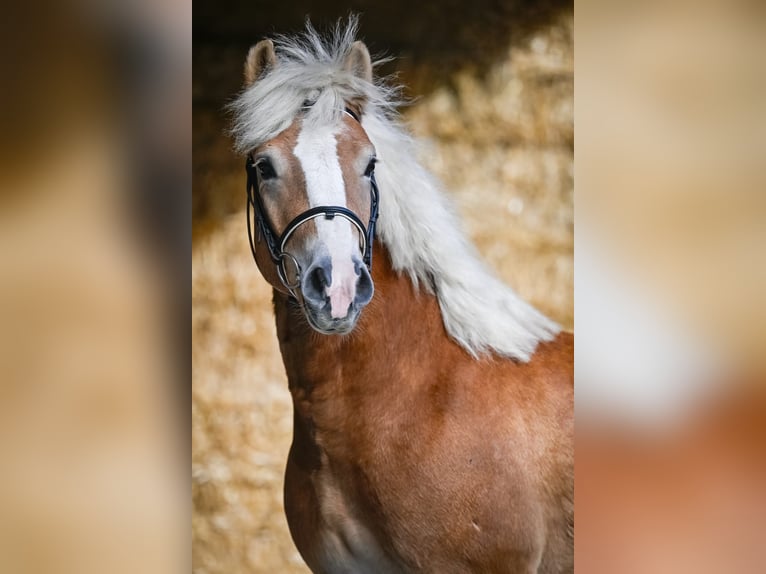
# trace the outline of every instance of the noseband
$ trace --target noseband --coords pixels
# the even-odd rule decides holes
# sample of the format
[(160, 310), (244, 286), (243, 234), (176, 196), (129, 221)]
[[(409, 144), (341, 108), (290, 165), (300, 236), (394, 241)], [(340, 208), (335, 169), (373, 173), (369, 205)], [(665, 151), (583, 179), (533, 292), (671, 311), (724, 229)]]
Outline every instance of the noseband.
[[(290, 238), (301, 225), (311, 220), (322, 217), (327, 220), (332, 220), (337, 216), (347, 220), (358, 230), (360, 241), (360, 247), (366, 267), (371, 271), (372, 267), (372, 256), (375, 227), (378, 215), (378, 202), (379, 196), (374, 171), (370, 176), (371, 189), (370, 218), (366, 227), (357, 215), (346, 207), (329, 205), (313, 207), (301, 213), (290, 221), (279, 236), (272, 226), (262, 202), (259, 190), (259, 174), (252, 155), (249, 154), (246, 161), (247, 185), (247, 222), (248, 236), (252, 255), (256, 260), (256, 241), (253, 236), (253, 227), (251, 213), (252, 208), (254, 215), (254, 224), (257, 228), (260, 237), (264, 238), (271, 260), (275, 265), (281, 282), (293, 298), (298, 299), (294, 291), (300, 287), (302, 270), (296, 258), (285, 249)], [(289, 281), (285, 262), (288, 258), (296, 268), (296, 278), (294, 282)], [(359, 122), (359, 117), (347, 108), (346, 113)]]

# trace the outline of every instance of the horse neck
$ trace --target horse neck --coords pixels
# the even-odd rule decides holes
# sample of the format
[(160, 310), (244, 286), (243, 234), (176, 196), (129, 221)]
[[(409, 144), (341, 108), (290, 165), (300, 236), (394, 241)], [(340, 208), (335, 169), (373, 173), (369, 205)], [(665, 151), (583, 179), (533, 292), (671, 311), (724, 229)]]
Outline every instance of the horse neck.
[(375, 291), (373, 299), (364, 310), (354, 331), (347, 336), (321, 335), (312, 330), (295, 303), (275, 291), (275, 311), (279, 341), (297, 416), (312, 419), (312, 424), (321, 424), (324, 416), (329, 427), (338, 426), (339, 420), (330, 420), (339, 413), (357, 411), (393, 400), (400, 401), (424, 379), (428, 363), (438, 359), (440, 354), (462, 352), (448, 337), (444, 328), (437, 299), (422, 288), (417, 291), (408, 275), (393, 271), (388, 253), (382, 243), (376, 243), (375, 262), (372, 273)]

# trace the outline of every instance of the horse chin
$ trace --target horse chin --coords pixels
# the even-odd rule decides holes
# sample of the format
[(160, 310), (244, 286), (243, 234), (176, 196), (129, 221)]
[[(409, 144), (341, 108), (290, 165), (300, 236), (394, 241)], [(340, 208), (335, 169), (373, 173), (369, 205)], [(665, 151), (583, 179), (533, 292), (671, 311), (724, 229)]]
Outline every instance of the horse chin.
[(345, 335), (350, 333), (356, 326), (361, 310), (352, 305), (347, 316), (343, 318), (339, 319), (332, 318), (326, 308), (317, 310), (311, 308), (307, 304), (304, 308), (304, 313), (310, 326), (316, 331), (321, 334), (328, 335)]

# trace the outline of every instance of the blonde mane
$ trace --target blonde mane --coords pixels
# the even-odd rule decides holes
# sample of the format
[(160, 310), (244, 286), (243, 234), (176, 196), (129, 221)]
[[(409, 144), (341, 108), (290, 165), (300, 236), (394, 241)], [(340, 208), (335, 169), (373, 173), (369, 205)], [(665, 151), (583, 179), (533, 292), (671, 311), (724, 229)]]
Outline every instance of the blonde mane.
[(375, 172), (381, 194), (378, 233), (389, 252), (395, 269), (408, 275), (416, 286), (423, 286), (437, 297), (445, 327), (450, 336), (474, 356), (490, 352), (523, 361), (528, 361), (539, 342), (550, 340), (560, 331), (559, 327), (523, 300), (486, 267), (460, 229), (459, 222), (435, 178), (417, 160), (416, 144), (397, 120), (398, 89), (382, 82), (368, 83), (344, 69), (343, 62), (356, 38), (357, 22), (352, 16), (345, 27), (339, 26), (324, 39), (309, 24), (302, 36), (275, 38), (278, 65), (240, 94), (228, 107), (234, 118), (231, 131), (237, 152), (245, 153), (273, 138), (290, 125), (300, 112), (315, 122), (338, 122), (347, 102), (363, 100), (365, 105), (361, 121), (381, 160)]

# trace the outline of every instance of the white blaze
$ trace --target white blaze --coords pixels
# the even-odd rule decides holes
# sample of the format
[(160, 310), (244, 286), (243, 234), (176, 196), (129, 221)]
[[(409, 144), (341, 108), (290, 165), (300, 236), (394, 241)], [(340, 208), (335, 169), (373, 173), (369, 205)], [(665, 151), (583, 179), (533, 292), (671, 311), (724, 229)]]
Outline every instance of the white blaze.
[[(310, 208), (327, 205), (346, 207), (346, 193), (337, 148), (336, 134), (339, 128), (328, 127), (318, 127), (302, 128), (293, 151), (304, 171), (308, 198)], [(326, 294), (330, 299), (332, 318), (342, 318), (347, 315), (349, 307), (355, 296), (357, 277), (352, 257), (359, 244), (351, 225), (343, 218), (328, 220), (320, 217), (315, 219), (319, 241), (327, 247), (332, 264), (331, 283), (326, 289)]]

